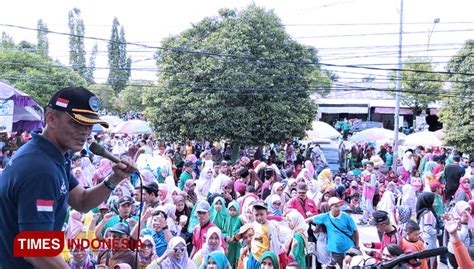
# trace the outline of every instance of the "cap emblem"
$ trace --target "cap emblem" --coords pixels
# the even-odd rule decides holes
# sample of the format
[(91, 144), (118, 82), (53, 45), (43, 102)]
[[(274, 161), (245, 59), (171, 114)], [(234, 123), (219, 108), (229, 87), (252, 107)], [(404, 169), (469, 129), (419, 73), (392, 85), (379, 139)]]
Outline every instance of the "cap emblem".
[(96, 112), (98, 111), (100, 107), (100, 103), (99, 99), (95, 96), (92, 96), (89, 100), (89, 105), (92, 111)]

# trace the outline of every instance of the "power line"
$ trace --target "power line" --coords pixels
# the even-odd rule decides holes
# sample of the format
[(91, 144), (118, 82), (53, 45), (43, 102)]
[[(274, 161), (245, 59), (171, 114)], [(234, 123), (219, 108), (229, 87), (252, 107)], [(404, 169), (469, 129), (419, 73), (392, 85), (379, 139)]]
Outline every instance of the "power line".
[[(388, 68), (381, 68), (366, 66), (351, 65), (333, 64), (317, 62), (309, 62), (294, 61), (283, 59), (278, 59), (262, 58), (249, 55), (224, 54), (210, 51), (191, 50), (178, 48), (169, 48), (158, 46), (152, 46), (129, 42), (125, 42), (122, 44), (141, 46), (149, 48), (153, 48), (172, 52), (173, 53), (177, 53), (188, 54), (196, 56), (218, 57), (231, 58), (236, 58), (244, 60), (256, 61), (283, 62), (293, 64), (326, 66), (352, 68), (387, 71), (407, 71), (423, 73), (443, 74), (473, 76), (474, 73), (470, 73), (434, 71)], [(99, 40), (121, 44), (121, 42), (116, 42), (101, 38), (81, 36), (73, 34), (48, 30), (41, 30), (50, 33), (68, 36), (72, 36), (81, 37), (85, 39)], [(0, 26), (10, 27), (28, 30), (38, 31), (38, 29), (28, 27), (6, 24), (0, 24)]]
[[(374, 26), (381, 25), (399, 25), (399, 23), (389, 22), (369, 22), (367, 23), (345, 23), (323, 24), (283, 24), (284, 26), (293, 27), (311, 27), (342, 26), (367, 26), (376, 25)], [(404, 22), (404, 24), (409, 25), (431, 25), (434, 23), (431, 21), (429, 22)], [(474, 22), (444, 22), (443, 20), (443, 25), (452, 24), (474, 24)]]
[[(270, 72), (266, 72), (262, 71), (257, 74), (252, 73), (238, 72), (226, 72), (227, 75), (234, 76), (253, 77), (270, 76), (273, 78), (281, 78), (297, 80), (306, 82), (315, 83), (319, 80), (312, 80), (302, 76), (289, 75), (280, 73)], [(15, 62), (11, 62), (3, 61), (2, 64), (12, 66), (17, 66), (37, 68), (67, 68), (72, 69), (72, 66), (66, 66), (58, 64), (27, 64)], [(401, 79), (404, 81), (431, 82), (454, 83), (464, 83), (468, 84), (473, 83), (469, 80), (462, 80), (456, 81), (436, 79)], [(343, 71), (338, 72), (356, 74), (367, 75), (377, 76), (382, 78), (378, 80), (396, 81), (396, 79), (387, 78), (386, 76), (372, 74), (370, 73), (363, 73)], [(141, 68), (133, 67), (129, 70), (134, 71), (158, 72), (158, 68)], [(95, 69), (102, 70), (128, 70), (127, 68), (103, 67), (95, 67)], [(314, 77), (317, 79), (328, 79), (328, 77), (322, 74), (321, 76)], [(87, 67), (83, 67), (82, 69), (90, 69)]]
[[(194, 94), (222, 94), (232, 96), (246, 96), (264, 93), (273, 94), (283, 93), (286, 95), (310, 94), (320, 92), (324, 93), (329, 91), (329, 89), (323, 89), (319, 88), (302, 86), (300, 87), (294, 87), (263, 85), (253, 84), (255, 85), (243, 85), (221, 84), (209, 82), (177, 81), (166, 81), (166, 85), (161, 85), (158, 87), (157, 85), (129, 84), (126, 86), (146, 88), (154, 88), (162, 90), (171, 90), (171, 92), (163, 92), (160, 94), (172, 94), (174, 90), (184, 90), (187, 92), (191, 92)], [(389, 88), (361, 87), (335, 82), (330, 90), (345, 91), (364, 91), (391, 92), (395, 92), (395, 90)], [(474, 99), (474, 96), (457, 95), (448, 93), (448, 90), (442, 89), (438, 92), (421, 92), (416, 89), (402, 89), (402, 93), (409, 93), (421, 95), (438, 96), (448, 98), (457, 98), (462, 97), (466, 99)], [(45, 82), (52, 82), (51, 79), (45, 78), (38, 78), (32, 79), (28, 77), (29, 80), (42, 85)], [(7, 76), (6, 80), (15, 80), (21, 78), (21, 76)], [(98, 83), (98, 85), (107, 85), (109, 84)], [(154, 95), (160, 92), (153, 92)], [(423, 89), (427, 90), (431, 89)]]
[[(383, 33), (369, 33), (347, 34), (337, 35), (315, 36), (307, 36), (295, 37), (295, 39), (308, 39), (327, 38), (331, 38), (352, 37), (363, 37), (370, 36), (391, 35), (397, 35), (400, 33), (396, 32), (387, 32)], [(435, 33), (440, 33), (445, 32), (443, 33), (460, 32), (469, 32), (474, 31), (474, 29), (457, 29), (455, 30), (441, 30), (433, 32)], [(403, 32), (403, 34), (422, 34), (429, 33), (429, 31), (415, 31), (411, 32)]]

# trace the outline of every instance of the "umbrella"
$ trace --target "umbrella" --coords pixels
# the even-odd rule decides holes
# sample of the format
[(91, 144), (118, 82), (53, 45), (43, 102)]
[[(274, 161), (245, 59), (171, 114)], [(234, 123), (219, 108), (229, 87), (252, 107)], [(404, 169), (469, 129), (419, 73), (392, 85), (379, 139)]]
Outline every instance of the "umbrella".
[(17, 89), (12, 86), (2, 82), (0, 82), (0, 131), (15, 132), (22, 130), (32, 131), (42, 127), (42, 122), (44, 111), (29, 95)]
[(148, 122), (141, 120), (129, 120), (131, 121), (126, 121), (116, 126), (113, 130), (114, 133), (138, 134), (150, 133), (153, 131)]
[(406, 146), (442, 146), (443, 142), (438, 138), (434, 132), (431, 132), (427, 130), (424, 131), (415, 133), (409, 135), (404, 138), (402, 144)]
[[(355, 142), (371, 142), (381, 140), (394, 140), (394, 131), (382, 128), (370, 128), (357, 133), (352, 136), (351, 136), (349, 140)], [(406, 136), (405, 135), (401, 133), (399, 133), (399, 140)]]
[(108, 123), (111, 127), (115, 127), (120, 124), (124, 122), (123, 120), (116, 116), (112, 116), (106, 115), (105, 116), (101, 116), (100, 118)]
[(341, 134), (334, 128), (330, 125), (324, 122), (318, 121), (314, 121), (312, 124), (312, 129), (306, 132), (308, 141), (324, 138), (330, 138), (328, 139), (334, 138), (338, 138)]
[(105, 132), (105, 130), (103, 126), (99, 124), (94, 124), (92, 130), (92, 132), (97, 133), (101, 133)]

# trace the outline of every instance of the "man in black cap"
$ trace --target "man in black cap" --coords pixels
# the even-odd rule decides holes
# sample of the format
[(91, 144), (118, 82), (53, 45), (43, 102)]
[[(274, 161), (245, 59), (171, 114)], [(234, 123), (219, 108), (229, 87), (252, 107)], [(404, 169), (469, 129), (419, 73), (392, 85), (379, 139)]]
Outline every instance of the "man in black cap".
[(102, 221), (96, 227), (95, 233), (97, 238), (103, 238), (106, 232), (106, 230), (118, 223), (124, 222), (132, 226), (138, 221), (138, 216), (132, 216), (132, 207), (134, 204), (134, 199), (128, 196), (123, 196), (118, 199), (117, 206), (118, 214), (111, 212), (105, 215)]
[(379, 260), (383, 259), (382, 258), (382, 252), (385, 246), (392, 244), (395, 244), (403, 247), (403, 237), (399, 233), (396, 227), (392, 224), (390, 222), (387, 212), (378, 210), (372, 213), (373, 218), (370, 222), (370, 224), (376, 226), (378, 232), (383, 234), (382, 237), (381, 242), (364, 243), (365, 248), (376, 249), (367, 252), (367, 254), (374, 257)]
[(145, 209), (150, 208), (155, 208), (159, 206), (160, 204), (160, 200), (158, 196), (159, 188), (158, 184), (156, 182), (152, 182), (147, 185), (143, 186), (144, 191), (143, 196), (143, 198), (145, 202)]
[(115, 265), (123, 263), (128, 264), (133, 268), (137, 268), (136, 266), (135, 251), (131, 250), (130, 247), (134, 248), (136, 247), (130, 237), (130, 226), (126, 223), (118, 223), (109, 229), (111, 239), (120, 242), (116, 248), (101, 250), (98, 254), (97, 260), (98, 264), (108, 266), (107, 268), (114, 268)]
[(32, 133), (32, 140), (19, 149), (5, 168), (0, 179), (0, 226), (3, 230), (0, 234), (0, 268), (68, 268), (67, 264), (60, 256), (52, 257), (13, 257), (13, 244), (15, 236), (21, 231), (61, 231), (65, 220), (68, 204), (74, 209), (81, 212), (86, 212), (100, 204), (123, 179), (129, 177), (133, 167), (123, 162), (113, 166), (113, 174), (97, 186), (85, 190), (71, 173), (71, 165), (70, 158), (72, 154), (81, 150), (91, 133), (93, 124), (100, 124), (107, 128), (108, 124), (98, 117), (98, 112), (100, 108), (99, 99), (87, 89), (79, 87), (72, 87), (62, 89), (55, 93), (49, 102), (44, 115), (46, 126), (41, 135)]

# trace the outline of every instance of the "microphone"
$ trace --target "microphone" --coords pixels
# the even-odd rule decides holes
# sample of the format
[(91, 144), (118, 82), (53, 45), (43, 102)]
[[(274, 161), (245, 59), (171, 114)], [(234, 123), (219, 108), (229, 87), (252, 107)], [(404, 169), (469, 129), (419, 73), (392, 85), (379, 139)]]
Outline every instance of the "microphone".
[(401, 263), (407, 262), (412, 259), (422, 259), (440, 255), (447, 253), (448, 251), (446, 247), (438, 247), (440, 248), (436, 248), (416, 253), (410, 254), (403, 254), (397, 258), (384, 264), (380, 267), (385, 268), (392, 268), (397, 265)]
[[(90, 151), (94, 154), (100, 156), (109, 160), (115, 163), (118, 163), (123, 162), (120, 159), (113, 155), (109, 152), (103, 147), (99, 144), (93, 141), (89, 147)], [(139, 170), (135, 167), (131, 166), (131, 164), (126, 164), (130, 166), (135, 170), (137, 171)]]

